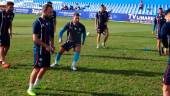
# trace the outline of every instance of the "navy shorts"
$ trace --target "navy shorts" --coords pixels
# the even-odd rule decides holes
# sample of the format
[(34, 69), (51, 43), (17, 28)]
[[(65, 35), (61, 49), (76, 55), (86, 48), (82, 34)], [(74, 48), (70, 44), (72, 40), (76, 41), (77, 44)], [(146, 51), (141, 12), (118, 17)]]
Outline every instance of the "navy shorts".
[(62, 49), (63, 47), (66, 51), (70, 51), (69, 50), (78, 46), (81, 46), (81, 43), (70, 42), (68, 41), (66, 42), (62, 45)]
[(10, 45), (10, 37), (8, 36), (4, 36), (0, 37), (0, 46), (4, 46), (9, 47)]
[(163, 47), (168, 48), (168, 40), (166, 39), (162, 39), (161, 41), (163, 45)]
[(97, 29), (97, 33), (102, 34), (100, 33), (104, 33), (106, 29), (107, 29), (109, 28), (105, 25), (99, 25)]
[[(46, 68), (50, 67), (50, 53), (48, 52), (44, 49), (42, 49), (42, 53), (41, 50), (37, 48), (34, 48), (34, 67), (37, 68)], [(40, 51), (41, 53), (40, 55)]]

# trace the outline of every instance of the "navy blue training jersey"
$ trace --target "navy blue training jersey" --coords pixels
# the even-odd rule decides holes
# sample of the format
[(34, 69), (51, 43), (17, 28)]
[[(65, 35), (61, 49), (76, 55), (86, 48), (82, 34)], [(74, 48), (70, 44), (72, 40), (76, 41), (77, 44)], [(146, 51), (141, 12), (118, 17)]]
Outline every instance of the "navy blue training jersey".
[(165, 23), (166, 23), (165, 15), (159, 15), (159, 14), (155, 17), (154, 22), (154, 26), (153, 30), (154, 32), (156, 28), (158, 32), (160, 32), (162, 27), (164, 24)]
[(8, 30), (12, 24), (13, 19), (14, 17), (14, 13), (12, 12), (1, 11), (0, 14), (0, 30), (1, 36), (8, 36), (9, 34)]
[[(38, 38), (43, 42), (48, 45), (50, 44), (50, 38), (53, 38), (54, 34), (54, 32), (52, 32), (50, 28), (51, 28), (49, 19), (47, 20), (43, 19), (40, 17), (34, 21), (33, 26), (33, 34), (39, 35), (38, 36)], [(36, 48), (39, 48), (41, 46), (37, 44), (34, 44), (35, 49)]]
[(98, 19), (98, 24), (101, 25), (105, 25), (105, 24), (108, 20), (109, 19), (109, 15), (107, 11), (102, 12), (98, 11), (100, 12), (96, 13), (96, 19)]
[(75, 26), (72, 22), (68, 22), (64, 27), (65, 28), (63, 28), (65, 32), (67, 29), (67, 41), (78, 43), (82, 44), (81, 43), (82, 33), (83, 35), (86, 31), (85, 26), (81, 23), (80, 22), (75, 24)]

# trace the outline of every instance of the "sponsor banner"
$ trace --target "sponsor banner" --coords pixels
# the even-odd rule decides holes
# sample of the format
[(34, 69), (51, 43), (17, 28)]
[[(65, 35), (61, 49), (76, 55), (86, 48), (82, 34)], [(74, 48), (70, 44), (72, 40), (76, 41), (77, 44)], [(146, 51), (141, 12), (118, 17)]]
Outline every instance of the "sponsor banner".
[(141, 15), (137, 14), (139, 15), (132, 14), (128, 14), (129, 18), (128, 18), (131, 23), (139, 23), (148, 24), (152, 24), (153, 21), (155, 17), (154, 15)]
[[(137, 23), (150, 24), (153, 22), (155, 16), (151, 15), (147, 15), (133, 14), (124, 14), (114, 13), (110, 13), (110, 15), (109, 19), (115, 21), (124, 21), (133, 23)], [(86, 12), (79, 10), (81, 11), (77, 11), (63, 10), (56, 10), (57, 16), (67, 17), (71, 17), (74, 13), (74, 12), (78, 12), (80, 13), (80, 17), (82, 18), (89, 19), (95, 18), (97, 12), (87, 12), (86, 10)], [(37, 14), (41, 13), (41, 9), (36, 9), (20, 8), (15, 8), (15, 13), (24, 14)]]
[(24, 8), (15, 8), (14, 11), (15, 13), (22, 14), (32, 14), (32, 9)]

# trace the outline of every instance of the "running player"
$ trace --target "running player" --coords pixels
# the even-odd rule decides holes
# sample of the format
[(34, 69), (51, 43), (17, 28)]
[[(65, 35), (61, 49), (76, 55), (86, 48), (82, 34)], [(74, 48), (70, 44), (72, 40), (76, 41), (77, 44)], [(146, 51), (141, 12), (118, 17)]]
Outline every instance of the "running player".
[(100, 6), (100, 10), (96, 15), (95, 23), (97, 31), (97, 48), (101, 47), (100, 46), (100, 42), (101, 36), (102, 33), (105, 37), (104, 38), (104, 43), (103, 41), (102, 45), (105, 49), (106, 45), (106, 42), (108, 39), (109, 34), (107, 25), (109, 17), (109, 15), (107, 11), (106, 12), (106, 8), (103, 4)]
[[(160, 51), (161, 51), (160, 46), (161, 46), (161, 41), (160, 41), (160, 32), (163, 25), (166, 22), (165, 15), (164, 15), (163, 9), (161, 8), (158, 9), (158, 14), (155, 18), (154, 20), (153, 32), (152, 33), (155, 34), (157, 38), (157, 48), (160, 54)], [(155, 33), (156, 33), (156, 34)], [(161, 55), (161, 54), (160, 55)]]
[(72, 47), (74, 50), (74, 56), (71, 68), (74, 71), (78, 70), (77, 69), (77, 63), (79, 59), (80, 55), (81, 46), (84, 45), (86, 36), (86, 31), (85, 26), (81, 23), (79, 21), (80, 18), (79, 13), (75, 13), (74, 12), (72, 21), (67, 23), (59, 33), (59, 43), (63, 42), (62, 41), (62, 37), (64, 32), (67, 31), (67, 38), (66, 42), (62, 45), (59, 51), (56, 55), (55, 63), (50, 66), (53, 67), (59, 64), (60, 59), (62, 54), (66, 51), (69, 51)]
[(52, 14), (53, 9), (51, 5), (46, 4), (46, 5), (43, 6), (41, 18), (40, 16), (33, 24), (33, 32), (34, 50), (34, 67), (32, 72), (30, 76), (29, 87), (27, 91), (28, 94), (32, 96), (36, 95), (36, 93), (34, 93), (33, 88), (37, 86), (40, 82), (43, 76), (47, 70), (50, 66), (50, 53), (54, 51), (54, 50), (51, 49), (52, 44), (54, 44), (53, 40), (54, 38), (54, 34), (51, 30), (50, 22), (50, 18)]
[(5, 10), (1, 11), (0, 12), (0, 64), (1, 62), (2, 66), (7, 65), (5, 66), (10, 66), (6, 61), (6, 56), (10, 47), (10, 38), (12, 38), (12, 23), (14, 16), (13, 10), (14, 8), (14, 3), (10, 1), (8, 1), (6, 5), (6, 6)]

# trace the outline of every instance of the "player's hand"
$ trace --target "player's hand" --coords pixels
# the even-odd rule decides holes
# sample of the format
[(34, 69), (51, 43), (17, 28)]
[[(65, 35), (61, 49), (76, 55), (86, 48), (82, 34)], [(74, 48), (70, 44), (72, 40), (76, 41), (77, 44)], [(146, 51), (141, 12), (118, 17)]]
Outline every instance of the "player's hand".
[(12, 33), (9, 33), (10, 37), (11, 39), (12, 37)]
[(51, 50), (50, 46), (46, 46), (46, 51), (50, 52)]
[(51, 45), (51, 53), (53, 54), (55, 51), (55, 46), (53, 45)]
[(59, 39), (59, 43), (61, 44), (62, 43), (62, 39), (60, 37)]

